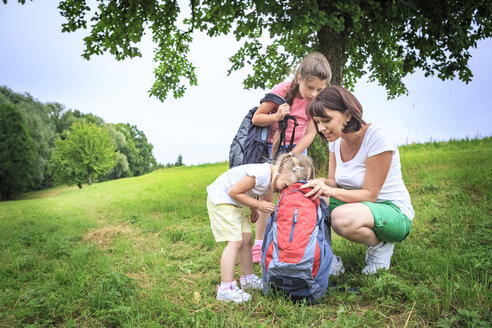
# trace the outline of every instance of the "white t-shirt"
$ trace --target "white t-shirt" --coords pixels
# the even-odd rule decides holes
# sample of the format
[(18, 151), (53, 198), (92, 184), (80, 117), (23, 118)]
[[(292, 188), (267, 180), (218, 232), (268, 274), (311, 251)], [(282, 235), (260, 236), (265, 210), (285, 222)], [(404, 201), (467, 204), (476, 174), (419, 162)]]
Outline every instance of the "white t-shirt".
[(392, 151), (393, 153), (391, 165), (386, 179), (380, 191), (377, 202), (389, 201), (398, 206), (411, 221), (415, 215), (411, 202), (410, 196), (403, 181), (402, 177), (400, 159), (398, 148), (390, 137), (381, 129), (371, 124), (368, 128), (358, 152), (352, 160), (345, 162), (342, 161), (340, 151), (341, 138), (329, 143), (329, 147), (330, 151), (335, 153), (336, 163), (335, 180), (339, 187), (346, 189), (361, 189), (365, 175), (367, 158), (388, 151)]
[(262, 164), (249, 164), (237, 166), (223, 173), (210, 185), (207, 188), (209, 199), (215, 204), (232, 204), (240, 207), (244, 205), (238, 203), (230, 197), (228, 193), (231, 186), (235, 184), (237, 181), (246, 176), (250, 176), (255, 177), (255, 187), (247, 192), (248, 195), (254, 198), (262, 195), (267, 192), (270, 187), (271, 181), (271, 165), (267, 162)]

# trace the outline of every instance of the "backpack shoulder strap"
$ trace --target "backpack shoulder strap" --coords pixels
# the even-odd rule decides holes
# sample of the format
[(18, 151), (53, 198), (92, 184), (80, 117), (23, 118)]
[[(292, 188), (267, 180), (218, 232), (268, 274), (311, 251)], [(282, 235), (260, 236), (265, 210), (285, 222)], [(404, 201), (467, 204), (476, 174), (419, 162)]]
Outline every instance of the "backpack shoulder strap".
[[(296, 117), (290, 115), (286, 115), (286, 116), (283, 120), (279, 121), (279, 130), (281, 134), (280, 140), (279, 144), (283, 144), (286, 148), (285, 131), (288, 124), (288, 119), (293, 120), (294, 124), (293, 130), (288, 150), (290, 152), (293, 148), (293, 143), (295, 136), (295, 129), (298, 125)], [(286, 103), (286, 100), (282, 96), (272, 93), (268, 93), (261, 99), (260, 104), (265, 101), (269, 101), (275, 103), (276, 105), (280, 105)]]
[(261, 103), (265, 101), (269, 101), (274, 103), (278, 105), (280, 105), (284, 103), (286, 103), (286, 101), (282, 96), (272, 93), (269, 93), (265, 94), (264, 98), (261, 99), (260, 102)]

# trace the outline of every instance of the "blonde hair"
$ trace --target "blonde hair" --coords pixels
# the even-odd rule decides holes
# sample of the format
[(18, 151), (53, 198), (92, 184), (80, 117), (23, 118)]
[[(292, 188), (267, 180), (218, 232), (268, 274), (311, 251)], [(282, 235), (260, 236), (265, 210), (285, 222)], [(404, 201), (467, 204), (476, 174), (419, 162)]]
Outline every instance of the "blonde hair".
[(294, 154), (290, 152), (279, 156), (273, 165), (277, 167), (277, 174), (272, 181), (271, 187), (274, 188), (278, 176), (283, 175), (291, 175), (292, 179), (296, 181), (305, 180), (310, 180), (314, 178), (315, 174), (315, 170), (313, 165), (312, 160), (309, 156), (301, 154)]

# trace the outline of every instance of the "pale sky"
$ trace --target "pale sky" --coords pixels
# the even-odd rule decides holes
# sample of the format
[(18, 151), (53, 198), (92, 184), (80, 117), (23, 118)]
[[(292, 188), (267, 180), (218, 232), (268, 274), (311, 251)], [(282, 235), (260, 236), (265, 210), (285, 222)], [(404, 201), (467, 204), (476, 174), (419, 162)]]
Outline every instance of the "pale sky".
[[(0, 86), (6, 86), (18, 93), (28, 93), (41, 102), (58, 102), (70, 109), (97, 115), (109, 123), (130, 123), (142, 130), (154, 147), (153, 153), (159, 163), (175, 162), (180, 153), (183, 157), (184, 164), (190, 165), (228, 160), (229, 146), (243, 117), (251, 107), (258, 105), (259, 101), (268, 90), (245, 90), (241, 84), (248, 71), (236, 72), (227, 77), (227, 70), (230, 66), (228, 59), (241, 45), (232, 37), (209, 38), (203, 35), (196, 35), (189, 58), (197, 68), (198, 86), (188, 88), (184, 98), (167, 100), (163, 103), (147, 94), (154, 81), (153, 47), (149, 35), (140, 46), (144, 57), (118, 62), (110, 55), (97, 56), (88, 61), (81, 57), (84, 47), (83, 38), (89, 32), (61, 33), (61, 25), (64, 21), (57, 9), (58, 1), (27, 1), (25, 5), (9, 0), (7, 6), (0, 2)], [(364, 119), (388, 130), (398, 144), (455, 138), (492, 136), (492, 38), (479, 43), (477, 49), (473, 49), (469, 64), (474, 76), (472, 82), (467, 84), (456, 79), (444, 82), (435, 77), (425, 78), (421, 71), (404, 79), (410, 95), (387, 101), (385, 88), (364, 79), (357, 83), (354, 93), (364, 108)]]

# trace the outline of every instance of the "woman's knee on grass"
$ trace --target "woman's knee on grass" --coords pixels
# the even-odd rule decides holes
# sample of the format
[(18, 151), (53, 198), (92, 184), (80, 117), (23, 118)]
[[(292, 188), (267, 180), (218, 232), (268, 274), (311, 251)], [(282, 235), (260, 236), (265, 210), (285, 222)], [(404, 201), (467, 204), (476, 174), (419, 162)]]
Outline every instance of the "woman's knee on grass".
[(351, 230), (351, 220), (345, 215), (344, 214), (345, 212), (338, 207), (332, 211), (331, 214), (331, 224), (334, 231), (339, 235), (344, 236), (347, 232)]
[(370, 211), (364, 204), (360, 203), (350, 203), (352, 204), (347, 204), (336, 207), (331, 213), (331, 223), (333, 228), (336, 233), (342, 236), (345, 236), (354, 232), (362, 227), (366, 227), (371, 228), (374, 224), (374, 220)]

